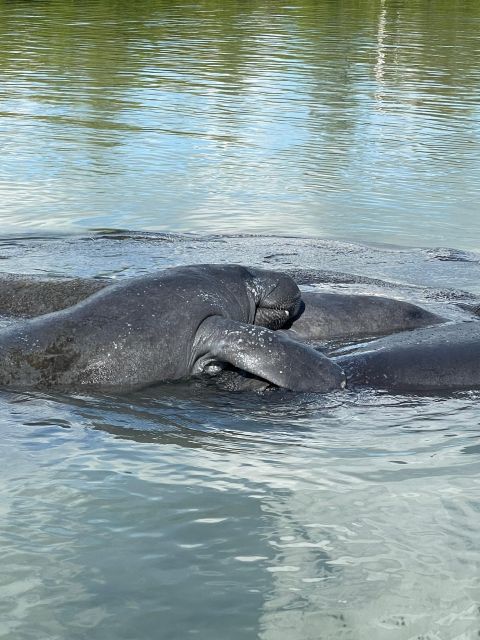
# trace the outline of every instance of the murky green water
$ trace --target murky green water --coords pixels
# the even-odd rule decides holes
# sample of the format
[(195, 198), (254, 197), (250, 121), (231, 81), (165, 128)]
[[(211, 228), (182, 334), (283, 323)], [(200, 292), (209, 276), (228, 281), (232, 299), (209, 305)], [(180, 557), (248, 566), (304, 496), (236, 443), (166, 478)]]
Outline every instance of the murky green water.
[[(59, 2), (0, 0), (0, 267), (5, 272), (122, 278), (171, 265), (211, 261), (353, 273), (365, 278), (323, 288), (394, 295), (456, 318), (464, 314), (454, 303), (480, 294), (479, 246), (480, 4), (477, 0), (213, 1)], [(219, 640), (475, 640), (480, 632), (480, 461), (478, 392), (425, 398), (364, 392), (327, 396), (226, 394), (194, 384), (177, 384), (123, 397), (0, 393), (0, 638), (7, 640), (180, 640), (191, 637)], [(172, 231), (247, 232), (344, 238), (346, 243), (293, 238), (174, 235), (68, 235), (97, 227)], [(390, 245), (361, 247), (351, 240)], [(431, 249), (397, 249), (398, 244)]]
[(420, 245), (447, 245), (474, 249), (480, 246), (478, 215), (480, 172), (480, 5), (477, 0), (290, 1), (286, 2), (203, 0), (194, 3), (156, 0), (63, 2), (0, 2), (0, 199), (2, 226), (4, 230), (110, 227), (132, 229), (275, 232)]

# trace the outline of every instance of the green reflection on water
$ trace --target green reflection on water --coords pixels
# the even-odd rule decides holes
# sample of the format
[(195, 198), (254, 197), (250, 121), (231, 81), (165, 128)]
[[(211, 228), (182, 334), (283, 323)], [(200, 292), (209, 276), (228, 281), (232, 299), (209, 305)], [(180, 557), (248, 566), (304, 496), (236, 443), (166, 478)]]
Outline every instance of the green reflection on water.
[(197, 3), (156, 1), (122, 2), (0, 2), (0, 134), (1, 138), (0, 195), (5, 231), (32, 228), (66, 229), (105, 226), (142, 229), (277, 232), (321, 235), (362, 240), (477, 248), (480, 240), (477, 221), (480, 177), (479, 131), (480, 33), (480, 3), (472, 1), (382, 0), (361, 3), (354, 1), (230, 2), (205, 0)]

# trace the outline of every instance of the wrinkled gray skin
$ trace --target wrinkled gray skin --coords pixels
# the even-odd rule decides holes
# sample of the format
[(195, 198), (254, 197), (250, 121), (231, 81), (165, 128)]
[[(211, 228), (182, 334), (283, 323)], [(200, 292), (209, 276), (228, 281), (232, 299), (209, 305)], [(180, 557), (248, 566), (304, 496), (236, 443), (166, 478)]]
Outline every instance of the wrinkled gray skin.
[(291, 322), (286, 333), (295, 339), (311, 341), (320, 341), (336, 339), (343, 339), (347, 340), (365, 336), (377, 336), (434, 325), (445, 322), (445, 319), (418, 306), (404, 301), (373, 295), (353, 295), (318, 292), (302, 292), (302, 309), (300, 315)]
[(301, 294), (292, 279), (284, 274), (232, 265), (198, 265), (174, 268), (106, 287), (74, 306), (29, 320), (0, 332), (0, 386), (19, 388), (38, 388), (124, 390), (145, 387), (161, 381), (176, 380), (219, 370), (221, 363), (227, 363), (278, 386), (297, 391), (327, 391), (344, 386), (344, 375), (339, 367), (319, 353), (265, 327), (278, 328), (297, 312)]
[(395, 391), (434, 391), (472, 389), (480, 388), (480, 322), (472, 321), (420, 329), (375, 340), (349, 354), (332, 358), (346, 373), (349, 387), (363, 386)]

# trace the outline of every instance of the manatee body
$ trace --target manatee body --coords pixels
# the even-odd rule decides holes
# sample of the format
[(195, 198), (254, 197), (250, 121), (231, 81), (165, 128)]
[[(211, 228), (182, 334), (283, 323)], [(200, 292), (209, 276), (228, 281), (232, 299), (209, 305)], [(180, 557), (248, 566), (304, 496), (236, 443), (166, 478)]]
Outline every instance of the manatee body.
[(349, 387), (363, 386), (395, 391), (434, 391), (472, 389), (480, 388), (480, 322), (472, 321), (421, 329), (374, 340), (351, 353), (338, 356), (332, 359), (345, 371)]
[(342, 339), (348, 340), (360, 337), (377, 336), (434, 325), (445, 322), (445, 319), (414, 304), (390, 298), (372, 295), (354, 295), (318, 292), (302, 292), (302, 307), (299, 315), (290, 322), (288, 332), (292, 337), (300, 340), (315, 341)]
[[(414, 304), (382, 296), (315, 292), (302, 292), (302, 304), (296, 317), (289, 319), (287, 335), (293, 339), (308, 341), (322, 341), (336, 339), (343, 339), (347, 340), (365, 336), (378, 336), (441, 323), (444, 319)], [(94, 293), (108, 286), (112, 286), (112, 281), (107, 279), (77, 278), (54, 278), (8, 274), (2, 274), (0, 278), (0, 314), (15, 316), (32, 317), (63, 309), (78, 303)]]
[(227, 363), (279, 386), (298, 391), (328, 391), (342, 386), (345, 377), (339, 367), (310, 347), (295, 342), (269, 329), (280, 327), (298, 310), (300, 292), (292, 279), (283, 274), (233, 265), (199, 265), (168, 269), (162, 272), (121, 282), (104, 288), (69, 308), (30, 319), (0, 332), (0, 385), (18, 388), (78, 388), (127, 390), (144, 387), (161, 381), (176, 380), (218, 369), (221, 363)]

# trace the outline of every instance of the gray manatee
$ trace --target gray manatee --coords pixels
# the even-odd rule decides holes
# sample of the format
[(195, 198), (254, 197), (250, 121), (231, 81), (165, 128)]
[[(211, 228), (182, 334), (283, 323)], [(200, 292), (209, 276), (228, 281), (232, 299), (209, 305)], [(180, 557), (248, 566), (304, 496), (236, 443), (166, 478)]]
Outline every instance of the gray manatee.
[[(316, 292), (302, 292), (302, 301), (297, 314), (289, 319), (285, 326), (289, 331), (285, 334), (293, 339), (309, 341), (322, 341), (336, 339), (353, 339), (361, 337), (386, 335), (400, 331), (442, 323), (444, 319), (414, 304), (382, 296)], [(69, 307), (104, 288), (112, 285), (112, 281), (107, 279), (79, 278), (49, 278), (11, 274), (0, 274), (0, 314), (28, 317), (33, 317)]]
[(471, 321), (419, 329), (374, 340), (349, 353), (332, 358), (346, 373), (349, 387), (363, 386), (396, 391), (432, 391), (474, 389), (480, 388), (480, 321)]
[(344, 386), (344, 375), (339, 367), (320, 353), (271, 330), (280, 327), (299, 310), (300, 292), (293, 280), (284, 274), (234, 265), (197, 265), (169, 269), (158, 273), (128, 280), (104, 288), (69, 308), (26, 320), (0, 332), (0, 387), (33, 388), (126, 390), (217, 371), (221, 363), (227, 363), (280, 387), (298, 391), (327, 391)]
[(299, 340), (321, 341), (336, 339), (343, 339), (347, 340), (365, 336), (378, 336), (444, 323), (445, 319), (414, 304), (399, 300), (375, 295), (352, 295), (336, 293), (314, 292), (302, 292), (302, 307), (299, 314), (288, 323), (286, 333)]

